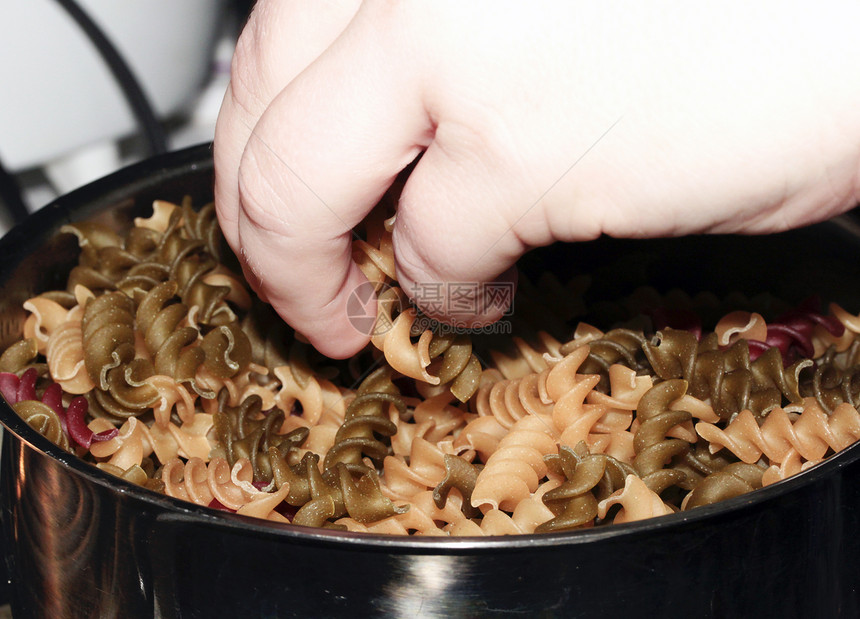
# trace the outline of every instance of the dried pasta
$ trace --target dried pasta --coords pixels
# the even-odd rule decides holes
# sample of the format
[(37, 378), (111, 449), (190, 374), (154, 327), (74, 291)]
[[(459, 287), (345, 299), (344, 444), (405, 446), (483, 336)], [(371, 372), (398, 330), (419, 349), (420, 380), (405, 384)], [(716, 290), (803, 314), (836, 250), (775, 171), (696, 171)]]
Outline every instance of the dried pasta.
[[(397, 535), (480, 536), (552, 533), (658, 517), (737, 496), (804, 471), (860, 439), (860, 318), (831, 303), (824, 314), (810, 301), (792, 309), (772, 301), (641, 289), (616, 304), (586, 305), (587, 276), (565, 284), (549, 275), (522, 285), (528, 296), (513, 322), (522, 329), (508, 338), (480, 339), (436, 329), (418, 314), (396, 282), (390, 221), (375, 213), (353, 245), (353, 258), (379, 294), (377, 328), (366, 351), (343, 363), (323, 358), (252, 295), (241, 278), (224, 266), (214, 208), (156, 201), (152, 214), (121, 235), (92, 221), (68, 224), (61, 230), (76, 237), (81, 253), (63, 290), (47, 291), (26, 301), (22, 338), (0, 355), (0, 392), (26, 422), (59, 446), (119, 478), (197, 505), (294, 525)], [(608, 330), (575, 319), (589, 313), (620, 317)]]
[[(416, 328), (417, 310), (410, 306), (405, 294), (396, 284), (391, 233), (393, 218), (382, 222), (368, 222), (368, 236), (376, 241), (375, 245), (363, 240), (356, 240), (353, 247), (353, 255), (359, 267), (380, 293), (378, 297), (378, 314), (371, 339), (372, 344), (381, 351), (393, 369), (409, 377), (434, 385), (449, 385), (450, 391), (461, 401), (467, 401), (477, 388), (482, 368), (479, 361), (472, 351), (472, 344), (468, 337), (438, 334), (428, 329), (422, 329), (417, 342), (412, 342), (412, 333)], [(434, 359), (437, 363), (433, 374), (428, 369)]]

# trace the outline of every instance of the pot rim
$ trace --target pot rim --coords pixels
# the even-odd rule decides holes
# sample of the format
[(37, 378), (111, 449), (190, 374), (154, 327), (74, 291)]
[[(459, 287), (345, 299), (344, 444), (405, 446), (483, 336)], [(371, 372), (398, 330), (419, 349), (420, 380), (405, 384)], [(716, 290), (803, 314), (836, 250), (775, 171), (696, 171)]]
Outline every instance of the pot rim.
[[(148, 490), (103, 471), (53, 444), (21, 419), (5, 400), (0, 399), (0, 423), (10, 435), (39, 454), (53, 460), (87, 480), (119, 494), (126, 500), (135, 501), (164, 510), (159, 519), (224, 528), (242, 534), (265, 538), (291, 539), (297, 543), (345, 546), (360, 546), (362, 550), (375, 549), (380, 551), (425, 554), (451, 554), (544, 549), (593, 543), (609, 539), (638, 537), (657, 533), (671, 534), (673, 528), (700, 526), (717, 519), (761, 506), (784, 495), (827, 480), (839, 470), (860, 460), (860, 440), (803, 472), (752, 492), (687, 511), (631, 522), (556, 533), (477, 537), (407, 536), (338, 531), (268, 521), (202, 506)], [(124, 168), (58, 198), (30, 216), (0, 239), (0, 255), (6, 258), (0, 270), (0, 286), (15, 269), (26, 254), (17, 249), (30, 238), (28, 230), (55, 229), (58, 221), (73, 221), (73, 212), (92, 202), (107, 203), (127, 199), (142, 188), (153, 188), (168, 178), (212, 169), (211, 143), (204, 143), (147, 159)], [(10, 447), (4, 438), (4, 447)]]

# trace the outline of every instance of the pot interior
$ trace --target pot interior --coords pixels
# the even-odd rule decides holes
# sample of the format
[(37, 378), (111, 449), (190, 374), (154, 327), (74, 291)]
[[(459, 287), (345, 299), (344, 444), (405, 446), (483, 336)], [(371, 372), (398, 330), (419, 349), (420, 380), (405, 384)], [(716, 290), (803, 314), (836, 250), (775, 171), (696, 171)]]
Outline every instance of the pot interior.
[[(536, 283), (548, 272), (561, 282), (584, 276), (588, 278), (585, 309), (567, 326), (571, 333), (577, 321), (583, 320), (605, 330), (624, 317), (618, 306), (642, 287), (652, 287), (662, 294), (682, 292), (688, 299), (704, 293), (750, 304), (752, 310), (776, 297), (790, 306), (816, 296), (824, 309), (833, 300), (852, 313), (860, 311), (860, 266), (860, 229), (852, 213), (836, 219), (802, 229), (761, 237), (731, 235), (642, 240), (623, 240), (603, 238), (590, 242), (537, 249), (524, 256), (519, 266), (524, 279)], [(187, 196), (198, 206), (211, 201), (213, 178), (211, 149), (206, 144), (138, 164), (60, 198), (11, 231), (0, 242), (0, 346), (4, 348), (20, 337), (24, 316), (22, 301), (43, 291), (63, 287), (79, 252), (75, 237), (55, 234), (63, 224), (92, 218), (120, 231), (129, 228), (134, 217), (150, 215), (152, 202), (158, 199), (179, 203)], [(21, 421), (4, 401), (0, 407), (0, 421), (31, 445), (64, 460), (68, 460)], [(171, 506), (174, 502), (127, 485), (124, 491)], [(117, 483), (112, 477), (85, 466), (88, 475), (108, 485)], [(702, 515), (730, 508), (740, 501), (728, 501), (726, 505), (709, 506)], [(491, 336), (482, 341), (490, 348), (499, 345), (499, 337)], [(856, 448), (837, 459), (858, 458)], [(625, 526), (623, 530), (654, 525), (641, 523)], [(219, 512), (214, 518), (231, 518)]]

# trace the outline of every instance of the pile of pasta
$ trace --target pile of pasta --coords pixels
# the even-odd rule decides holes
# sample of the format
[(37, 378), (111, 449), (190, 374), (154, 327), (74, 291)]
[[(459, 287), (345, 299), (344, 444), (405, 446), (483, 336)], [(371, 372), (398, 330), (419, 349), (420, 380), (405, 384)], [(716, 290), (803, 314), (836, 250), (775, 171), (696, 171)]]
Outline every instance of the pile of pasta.
[[(860, 439), (859, 318), (833, 303), (824, 315), (811, 305), (793, 309), (770, 321), (752, 311), (725, 312), (710, 332), (675, 318), (655, 326), (656, 314), (603, 331), (582, 321), (561, 339), (540, 328), (480, 347), (475, 338), (431, 328), (415, 330), (417, 314), (396, 284), (389, 220), (376, 220), (354, 244), (354, 259), (380, 292), (378, 325), (368, 349), (342, 363), (322, 358), (252, 295), (239, 275), (225, 266), (214, 209), (157, 201), (149, 218), (139, 218), (124, 236), (93, 222), (67, 224), (60, 232), (75, 235), (82, 251), (64, 290), (49, 291), (27, 300), (23, 336), (0, 356), (0, 390), (21, 417), (58, 446), (127, 481), (196, 504), (285, 523), (371, 533), (470, 536), (547, 533), (646, 519), (720, 501), (776, 482), (806, 469)], [(556, 300), (539, 304), (556, 310), (581, 306), (582, 281), (564, 285), (550, 278), (534, 288)], [(653, 290), (635, 298), (656, 298)]]

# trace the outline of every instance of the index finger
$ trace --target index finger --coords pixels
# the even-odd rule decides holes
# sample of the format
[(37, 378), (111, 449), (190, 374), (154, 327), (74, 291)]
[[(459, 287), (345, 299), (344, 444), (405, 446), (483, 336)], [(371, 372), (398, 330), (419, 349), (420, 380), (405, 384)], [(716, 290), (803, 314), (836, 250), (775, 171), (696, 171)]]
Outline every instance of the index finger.
[(231, 66), (231, 79), (219, 112), (214, 138), (215, 183), (215, 204), (221, 226), (228, 244), (238, 252), (239, 169), (242, 156), (256, 123), (274, 99), (290, 82), (323, 53), (348, 25), (360, 5), (360, 0), (317, 0), (310, 2), (303, 0), (261, 0), (255, 6), (237, 43)]
[(238, 241), (241, 257), (259, 282), (259, 287), (276, 311), (326, 355), (341, 357), (356, 353), (370, 338), (349, 322), (348, 294), (366, 281), (351, 257), (352, 230), (379, 200), (398, 173), (420, 153), (429, 135), (428, 122), (420, 98), (420, 89), (405, 60), (380, 43), (379, 23), (359, 13), (344, 34), (315, 62), (278, 95), (258, 122), (243, 155), (239, 174), (240, 208), (238, 214)]

